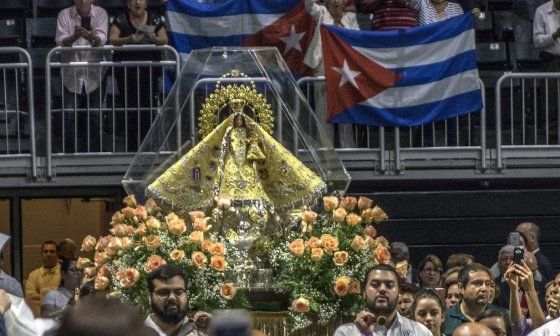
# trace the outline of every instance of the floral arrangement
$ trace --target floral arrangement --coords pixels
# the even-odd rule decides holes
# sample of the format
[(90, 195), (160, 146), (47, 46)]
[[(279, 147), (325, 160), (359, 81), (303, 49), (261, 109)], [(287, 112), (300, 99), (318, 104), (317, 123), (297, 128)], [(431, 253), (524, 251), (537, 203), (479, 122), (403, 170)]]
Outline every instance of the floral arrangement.
[[(246, 299), (228, 279), (235, 279), (237, 271), (235, 265), (242, 258), (234, 247), (226, 241), (219, 241), (217, 236), (209, 231), (214, 220), (201, 211), (190, 211), (187, 220), (179, 217), (174, 213), (164, 213), (151, 198), (143, 205), (138, 205), (133, 195), (124, 198), (125, 207), (118, 211), (112, 216), (110, 234), (97, 239), (89, 235), (82, 242), (82, 252), (93, 254), (93, 260), (83, 257), (78, 259), (78, 267), (82, 268), (86, 277), (95, 280), (95, 289), (101, 291), (105, 290), (133, 304), (145, 312), (149, 312), (149, 294), (146, 281), (146, 275), (164, 264), (173, 264), (184, 270), (188, 278), (187, 289), (189, 293), (189, 308), (210, 311), (217, 308), (247, 307), (248, 303)], [(222, 199), (222, 207), (216, 212), (227, 211)]]
[(300, 330), (315, 324), (326, 325), (336, 317), (345, 316), (354, 316), (364, 305), (361, 290), (361, 283), (367, 270), (379, 263), (390, 263), (389, 242), (382, 236), (377, 237), (376, 229), (372, 224), (379, 223), (388, 218), (385, 212), (378, 206), (373, 206), (373, 201), (365, 197), (342, 197), (328, 196), (323, 198), (323, 212), (304, 211), (301, 216), (301, 222), (298, 230), (289, 234), (289, 241), (277, 240), (272, 242), (269, 256), (273, 269), (279, 269), (277, 284), (278, 290), (289, 293), (292, 302), (288, 316), (291, 331)]

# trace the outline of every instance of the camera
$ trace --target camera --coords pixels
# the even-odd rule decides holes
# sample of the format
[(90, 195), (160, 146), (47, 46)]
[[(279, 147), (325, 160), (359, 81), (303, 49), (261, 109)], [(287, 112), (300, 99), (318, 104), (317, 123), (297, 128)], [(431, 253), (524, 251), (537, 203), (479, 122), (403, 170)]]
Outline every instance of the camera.
[(517, 264), (520, 264), (521, 262), (522, 259), (523, 261), (524, 249), (521, 247), (518, 246), (514, 248), (513, 255), (513, 262)]

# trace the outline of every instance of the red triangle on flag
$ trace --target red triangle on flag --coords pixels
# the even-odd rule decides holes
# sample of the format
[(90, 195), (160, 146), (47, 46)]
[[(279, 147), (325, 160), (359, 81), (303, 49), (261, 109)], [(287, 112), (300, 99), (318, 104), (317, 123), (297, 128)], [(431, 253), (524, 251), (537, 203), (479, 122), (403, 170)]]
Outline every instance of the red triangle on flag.
[(321, 32), (327, 91), (327, 121), (329, 122), (336, 116), (345, 110), (380, 93), (386, 89), (395, 85), (402, 77), (400, 74), (385, 68), (373, 61), (354, 49), (333, 33), (327, 27), (321, 26)]
[(315, 28), (314, 20), (305, 9), (304, 0), (287, 12), (271, 24), (258, 32), (246, 38), (241, 44), (243, 46), (276, 46), (284, 58), (291, 71), (301, 76), (313, 75), (313, 69), (304, 64), (303, 61), (314, 34)]

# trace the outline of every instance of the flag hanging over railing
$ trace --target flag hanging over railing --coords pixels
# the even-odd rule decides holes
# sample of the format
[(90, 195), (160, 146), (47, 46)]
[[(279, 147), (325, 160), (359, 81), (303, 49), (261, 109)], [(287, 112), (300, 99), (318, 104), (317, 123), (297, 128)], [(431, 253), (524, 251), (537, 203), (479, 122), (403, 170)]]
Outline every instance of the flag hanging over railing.
[(167, 24), (170, 40), (170, 44), (174, 46), (183, 57), (189, 54), (192, 50), (217, 46), (276, 46), (282, 55), (293, 73), (301, 76), (311, 74), (311, 69), (304, 64), (303, 60), (314, 33), (314, 26), (312, 17), (306, 12), (303, 0), (227, 0), (215, 3), (199, 3), (192, 0), (168, 0), (166, 8)]
[(323, 46), (327, 92), (328, 120), (333, 123), (348, 123), (381, 126), (413, 126), (481, 110), (483, 105), (476, 61), (474, 18), (471, 12), (436, 23), (404, 30), (382, 31), (356, 31), (333, 26), (322, 26), (321, 31)]

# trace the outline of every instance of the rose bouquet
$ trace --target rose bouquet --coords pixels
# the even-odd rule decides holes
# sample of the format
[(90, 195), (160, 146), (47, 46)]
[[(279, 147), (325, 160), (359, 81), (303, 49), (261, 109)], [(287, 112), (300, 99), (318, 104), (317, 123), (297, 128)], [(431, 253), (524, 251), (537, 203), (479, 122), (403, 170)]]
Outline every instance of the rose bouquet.
[(332, 196), (323, 197), (323, 212), (303, 211), (298, 230), (289, 234), (288, 242), (280, 239), (273, 241), (269, 256), (273, 268), (279, 270), (277, 285), (278, 290), (289, 293), (292, 302), (288, 317), (292, 331), (303, 329), (314, 324), (325, 325), (338, 316), (354, 316), (364, 304), (361, 293), (361, 283), (367, 270), (379, 263), (390, 263), (390, 257), (387, 240), (383, 237), (377, 237), (376, 229), (372, 224), (380, 222), (388, 218), (384, 211), (379, 206), (373, 206), (373, 201), (365, 197), (347, 197), (339, 198)]
[(82, 252), (93, 254), (93, 260), (81, 257), (78, 261), (78, 266), (83, 269), (86, 277), (95, 280), (95, 288), (100, 291), (105, 290), (130, 302), (145, 312), (149, 312), (149, 294), (146, 281), (146, 275), (164, 264), (173, 264), (181, 268), (187, 275), (187, 288), (189, 292), (189, 304), (191, 309), (210, 310), (220, 308), (247, 307), (246, 297), (238, 293), (234, 285), (227, 280), (235, 277), (235, 265), (238, 259), (236, 248), (226, 241), (220, 242), (215, 235), (209, 232), (213, 219), (201, 211), (192, 211), (186, 220), (173, 213), (163, 213), (151, 199), (143, 206), (138, 204), (133, 196), (129, 196), (124, 199), (125, 207), (112, 215), (110, 234), (99, 238), (88, 236), (82, 242)]

